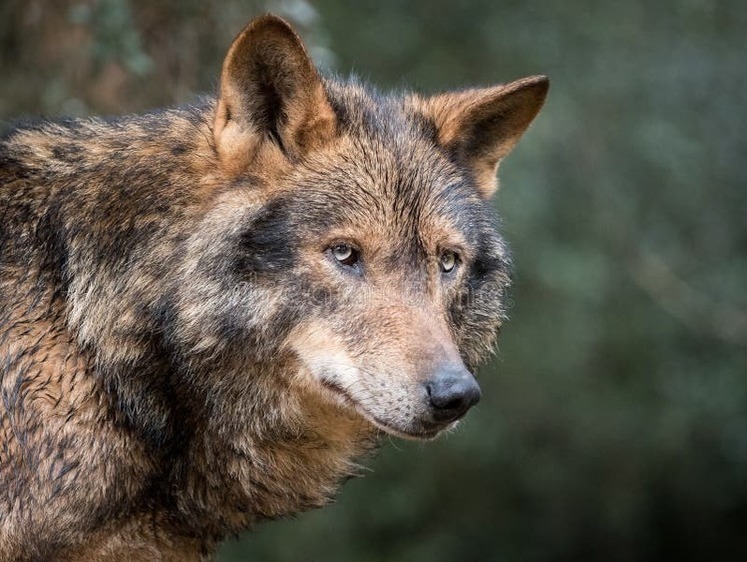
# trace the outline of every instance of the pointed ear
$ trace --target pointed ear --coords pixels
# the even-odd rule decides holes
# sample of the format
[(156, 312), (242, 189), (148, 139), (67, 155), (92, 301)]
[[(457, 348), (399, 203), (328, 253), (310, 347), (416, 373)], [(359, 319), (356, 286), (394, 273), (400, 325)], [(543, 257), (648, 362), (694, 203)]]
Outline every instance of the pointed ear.
[(549, 80), (542, 75), (514, 81), (506, 85), (444, 94), (415, 101), (415, 107), (435, 123), (438, 134), (438, 142), (472, 170), (480, 193), (485, 198), (491, 197), (497, 187), (496, 171), (499, 163), (514, 147), (519, 139), (543, 106), (549, 86)]
[(228, 168), (241, 170), (246, 167), (262, 144), (273, 143), (288, 159), (298, 158), (333, 137), (336, 130), (336, 117), (325, 93), (321, 78), (309, 57), (299, 37), (285, 21), (273, 15), (265, 15), (252, 20), (233, 42), (223, 63), (220, 92), (214, 124), (215, 143), (221, 160)]

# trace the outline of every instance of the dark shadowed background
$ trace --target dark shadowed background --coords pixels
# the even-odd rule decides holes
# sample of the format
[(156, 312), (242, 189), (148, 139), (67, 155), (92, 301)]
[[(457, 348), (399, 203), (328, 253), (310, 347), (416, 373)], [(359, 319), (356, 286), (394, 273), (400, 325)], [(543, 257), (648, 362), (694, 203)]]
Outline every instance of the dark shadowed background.
[(484, 400), (456, 432), (431, 444), (390, 441), (364, 477), (346, 484), (335, 505), (288, 521), (265, 525), (222, 548), (219, 561), (384, 561), (747, 560), (747, 166), (747, 62), (747, 3), (740, 0), (622, 1), (618, 0), (535, 2), (524, 0), (330, 1), (148, 0), (0, 0), (0, 118), (123, 113), (189, 101), (216, 86), (221, 60), (232, 38), (250, 17), (269, 9), (295, 22), (322, 67), (344, 74), (354, 72), (385, 88), (413, 87), (425, 91), (499, 82), (543, 72), (553, 81), (547, 107), (501, 170), (502, 188), (496, 199), (517, 262), (511, 312), (495, 361), (481, 372)]

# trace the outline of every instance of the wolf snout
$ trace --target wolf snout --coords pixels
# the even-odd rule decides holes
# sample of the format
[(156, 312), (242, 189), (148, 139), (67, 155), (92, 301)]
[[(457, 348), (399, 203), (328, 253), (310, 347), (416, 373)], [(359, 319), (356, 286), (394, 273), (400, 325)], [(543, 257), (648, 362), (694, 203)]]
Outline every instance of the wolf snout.
[(463, 416), (471, 407), (478, 403), (481, 397), (481, 390), (474, 377), (464, 366), (451, 364), (449, 365), (441, 366), (433, 377), (425, 383), (431, 414), (434, 420), (441, 423), (448, 423), (456, 420)]

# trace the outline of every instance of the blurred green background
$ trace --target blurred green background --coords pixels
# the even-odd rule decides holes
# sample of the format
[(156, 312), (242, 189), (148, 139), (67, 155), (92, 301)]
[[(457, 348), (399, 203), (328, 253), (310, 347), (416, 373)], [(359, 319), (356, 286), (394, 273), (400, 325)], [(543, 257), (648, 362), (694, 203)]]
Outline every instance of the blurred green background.
[(0, 7), (0, 118), (134, 112), (191, 100), (196, 93), (214, 90), (223, 54), (235, 34), (252, 15), (271, 10), (295, 22), (322, 67), (344, 74), (354, 72), (381, 86), (434, 91), (471, 84), (489, 84), (543, 72), (553, 83), (546, 108), (501, 170), (502, 188), (496, 200), (515, 254), (516, 277), (510, 323), (505, 328), (496, 360), (481, 372), (484, 400), (455, 433), (427, 445), (391, 440), (369, 464), (372, 472), (345, 485), (335, 505), (291, 520), (264, 525), (220, 550), (219, 561), (382, 561), (747, 560), (747, 167), (747, 62), (747, 3), (736, 0), (629, 1), (423, 0), (308, 1), (2, 0)]

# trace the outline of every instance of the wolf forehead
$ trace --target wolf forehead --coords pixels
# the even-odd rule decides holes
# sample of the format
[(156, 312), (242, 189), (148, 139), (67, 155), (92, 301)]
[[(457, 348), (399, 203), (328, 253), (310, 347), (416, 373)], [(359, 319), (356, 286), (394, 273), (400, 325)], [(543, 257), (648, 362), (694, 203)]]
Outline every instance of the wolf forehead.
[(353, 77), (348, 79), (325, 78), (325, 91), (336, 116), (339, 136), (327, 149), (298, 162), (280, 187), (253, 218), (250, 232), (245, 236), (256, 238), (258, 253), (263, 254), (263, 232), (283, 233), (283, 240), (295, 242), (347, 228), (361, 236), (377, 232), (393, 247), (416, 243), (422, 238), (440, 239), (445, 243), (459, 242), (463, 249), (477, 254), (498, 253), (505, 259), (494, 267), (507, 267), (508, 258), (505, 246), (498, 232), (498, 219), (490, 200), (481, 197), (468, 168), (464, 166), (439, 144), (436, 123), (412, 106), (409, 93), (383, 93)]

